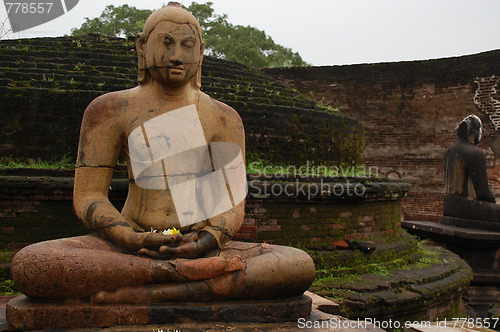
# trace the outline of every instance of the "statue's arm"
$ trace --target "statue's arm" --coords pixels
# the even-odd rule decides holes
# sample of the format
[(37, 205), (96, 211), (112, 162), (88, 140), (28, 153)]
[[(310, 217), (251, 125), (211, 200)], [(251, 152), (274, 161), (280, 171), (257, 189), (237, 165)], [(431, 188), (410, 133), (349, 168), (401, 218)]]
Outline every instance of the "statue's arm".
[(245, 201), (242, 201), (231, 209), (217, 216), (210, 218), (207, 223), (207, 226), (202, 229), (201, 232), (207, 232), (212, 235), (215, 239), (218, 246), (219, 246), (230, 240), (237, 233), (240, 228), (242, 224), (244, 219), (244, 215)]
[(121, 140), (116, 117), (109, 117), (113, 104), (106, 95), (95, 99), (87, 108), (84, 114), (81, 127), (76, 169), (73, 200), (76, 214), (79, 219), (89, 230), (100, 233), (116, 224), (125, 223), (121, 215), (108, 200), (108, 192), (113, 172), (121, 146)]
[(469, 169), (470, 173), (473, 183), (477, 198), (489, 202), (496, 203), (496, 200), (494, 196), (489, 187), (485, 156), (482, 151), (478, 151), (474, 154), (473, 158), (469, 158)]
[(134, 223), (124, 218), (121, 214), (109, 201), (108, 194), (114, 169), (123, 143), (123, 130), (120, 121), (120, 109), (117, 105), (116, 96), (104, 95), (93, 101), (85, 111), (81, 128), (74, 187), (73, 200), (76, 215), (83, 225), (93, 232), (108, 239), (118, 246), (133, 250), (138, 250), (146, 246), (159, 248), (163, 244), (169, 242), (169, 238), (160, 234), (139, 231)]
[[(237, 233), (243, 223), (245, 212), (245, 200), (237, 202), (233, 208), (217, 216), (213, 217), (208, 220), (207, 225), (202, 231), (205, 231), (211, 234), (216, 240), (219, 246), (228, 241)], [(245, 170), (245, 135), (243, 123), (240, 116), (234, 109), (223, 103), (214, 100), (214, 101), (226, 118), (226, 128), (220, 133), (214, 137), (214, 141), (229, 142), (236, 144), (240, 148), (243, 164), (242, 166)], [(245, 186), (246, 184), (246, 172), (244, 172), (245, 178), (240, 179)]]

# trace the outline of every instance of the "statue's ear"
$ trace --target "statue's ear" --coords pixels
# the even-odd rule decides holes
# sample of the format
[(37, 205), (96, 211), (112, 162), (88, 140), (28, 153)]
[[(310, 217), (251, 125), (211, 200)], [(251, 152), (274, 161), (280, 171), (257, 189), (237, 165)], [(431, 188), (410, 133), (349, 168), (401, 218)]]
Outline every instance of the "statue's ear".
[(201, 61), (202, 61), (205, 48), (205, 43), (206, 42), (202, 41), (200, 47), (200, 63), (201, 65)]
[(201, 87), (201, 69), (203, 57), (205, 46), (205, 42), (202, 41), (200, 47), (200, 60), (199, 60), (197, 72), (195, 78), (193, 82), (195, 87), (198, 89), (202, 88)]
[(146, 34), (142, 33), (138, 33), (136, 37), (136, 48), (138, 55), (138, 82), (141, 83), (145, 81), (147, 73), (146, 72), (146, 65), (144, 52), (144, 48), (146, 40)]

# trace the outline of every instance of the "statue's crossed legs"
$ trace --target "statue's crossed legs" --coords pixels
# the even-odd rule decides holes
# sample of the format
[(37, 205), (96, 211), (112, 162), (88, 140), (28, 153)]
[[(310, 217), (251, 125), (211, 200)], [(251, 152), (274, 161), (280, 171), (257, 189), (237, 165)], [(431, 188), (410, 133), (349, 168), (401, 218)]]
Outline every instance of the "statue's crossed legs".
[(108, 241), (93, 235), (41, 242), (22, 249), (13, 259), (11, 267), (13, 278), (18, 289), (32, 299), (55, 300), (79, 300), (97, 303), (151, 303), (185, 301), (201, 301), (231, 299), (265, 299), (290, 297), (300, 295), (308, 288), (314, 278), (314, 263), (306, 253), (296, 248), (265, 244), (246, 243), (231, 241), (202, 258), (190, 259), (159, 260), (126, 253)]

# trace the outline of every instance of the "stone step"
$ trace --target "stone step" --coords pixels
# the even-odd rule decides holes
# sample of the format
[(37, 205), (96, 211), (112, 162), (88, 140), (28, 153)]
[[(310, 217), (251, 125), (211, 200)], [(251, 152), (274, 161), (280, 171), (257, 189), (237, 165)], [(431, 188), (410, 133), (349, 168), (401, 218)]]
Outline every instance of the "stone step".
[[(119, 68), (115, 66), (93, 66), (81, 63), (73, 64), (62, 64), (50, 62), (44, 62), (38, 63), (33, 61), (17, 62), (11, 67), (7, 61), (2, 61), (0, 56), (0, 70), (6, 73), (33, 74), (33, 75), (42, 74), (50, 74), (66, 76), (72, 76), (75, 80), (84, 79), (90, 76), (100, 76), (114, 78), (117, 76), (127, 79), (135, 79), (137, 74), (137, 68)], [(248, 80), (244, 86), (237, 83), (237, 81), (229, 77), (215, 79), (208, 76), (202, 76), (204, 85), (213, 85), (219, 88), (231, 87), (234, 91), (247, 96), (258, 94), (267, 94), (271, 91), (279, 92), (281, 96), (288, 96), (295, 97), (300, 95), (296, 92), (281, 86), (267, 86), (260, 84), (260, 80)], [(233, 89), (238, 87), (238, 90)]]
[(137, 77), (137, 70), (133, 69), (128, 70), (116, 67), (110, 67), (100, 66), (96, 67), (90, 66), (83, 67), (81, 70), (78, 65), (66, 64), (63, 65), (51, 63), (35, 63), (31, 62), (18, 65), (18, 67), (10, 67), (6, 64), (0, 62), (0, 71), (7, 73), (31, 74), (60, 75), (72, 78), (76, 80), (88, 80), (89, 76), (109, 77), (111, 79), (116, 79), (114, 78), (133, 80)]
[[(393, 317), (402, 312), (413, 312), (423, 309), (421, 303), (426, 303), (430, 306), (430, 302), (438, 302), (449, 296), (451, 302), (460, 300), (460, 291), (466, 288), (472, 278), (472, 270), (466, 263), (455, 254), (438, 247), (423, 245), (426, 254), (414, 262), (406, 265), (402, 268), (398, 267), (382, 271), (349, 275), (347, 271), (344, 277), (335, 278), (315, 284), (309, 290), (323, 296), (336, 298), (336, 302), (340, 305), (342, 314), (347, 314), (348, 318), (367, 317)], [(348, 315), (355, 311), (355, 315)]]
[[(83, 69), (79, 71), (75, 70), (76, 65), (66, 64), (43, 63), (39, 64), (32, 62), (24, 62), (25, 66), (19, 63), (16, 68), (8, 67), (4, 60), (0, 65), (0, 70), (3, 70), (5, 78), (10, 78), (15, 81), (21, 81), (44, 80), (50, 80), (59, 82), (72, 79), (75, 81), (89, 81), (89, 76), (100, 77), (106, 78), (106, 81), (125, 80), (135, 80), (137, 71), (133, 69), (128, 70), (128, 73), (117, 73), (118, 69), (115, 67), (104, 66), (92, 67), (86, 65), (82, 65)], [(297, 98), (299, 94), (279, 86), (267, 87), (263, 87), (259, 85), (259, 81), (247, 81), (248, 85), (240, 89), (233, 79), (229, 78), (218, 78), (216, 81), (207, 76), (203, 77), (204, 86), (215, 91), (219, 91), (226, 90), (227, 93), (233, 93), (248, 97), (265, 97), (271, 94), (279, 94), (281, 98)], [(310, 105), (315, 105), (314, 101), (303, 98)], [(211, 87), (209, 86), (217, 84), (217, 86)], [(84, 67), (92, 68), (90, 70)], [(247, 91), (241, 89), (248, 89)]]
[[(113, 91), (118, 89), (135, 85), (135, 75), (122, 77), (98, 76), (83, 75), (79, 72), (69, 71), (65, 73), (61, 71), (53, 71), (49, 69), (27, 68), (16, 71), (5, 71), (4, 76), (1, 81), (1, 85), (6, 86), (10, 85), (22, 87), (34, 87), (55, 88), (71, 90), (84, 90)], [(203, 86), (203, 90), (210, 94), (221, 94), (229, 96), (233, 95), (238, 98), (247, 101), (251, 100), (254, 104), (278, 104), (269, 98), (275, 97), (276, 94), (280, 94), (279, 105), (296, 106), (303, 108), (315, 108), (315, 102), (305, 99), (301, 101), (297, 99), (297, 95), (292, 93), (281, 93), (281, 90), (270, 91), (265, 88), (260, 88), (256, 87), (254, 91), (239, 91), (230, 86), (225, 88), (223, 84), (217, 87), (208, 85)], [(95, 87), (94, 85), (103, 83), (114, 88)], [(19, 82), (27, 82), (26, 84)]]
[(40, 38), (18, 39), (10, 39), (2, 40), (2, 44), (10, 46), (23, 45), (28, 45), (34, 47), (49, 47), (53, 48), (55, 44), (64, 47), (71, 47), (75, 45), (80, 45), (80, 47), (89, 45), (103, 45), (103, 47), (113, 44), (113, 48), (117, 48), (121, 46), (135, 45), (135, 41), (131, 41), (121, 38), (107, 37), (103, 38), (92, 34), (91, 35), (79, 37), (46, 37)]
[(11, 79), (15, 81), (32, 81), (36, 80), (43, 81), (49, 81), (60, 82), (71, 81), (72, 77), (74, 82), (91, 82), (95, 81), (102, 82), (106, 82), (112, 84), (124, 84), (128, 83), (133, 80), (129, 78), (123, 78), (107, 76), (91, 75), (83, 75), (80, 73), (75, 73), (75, 75), (71, 75), (71, 73), (56, 72), (48, 70), (41, 70), (39, 71), (4, 71), (3, 77)]
[[(52, 54), (39, 54), (29, 51), (24, 52), (14, 51), (10, 51), (5, 53), (0, 53), (0, 61), (12, 62), (13, 63), (18, 63), (22, 61), (27, 62), (36, 62), (42, 60), (42, 62), (49, 62), (59, 64), (71, 64), (75, 65), (79, 63), (95, 66), (102, 66), (131, 68), (135, 68), (137, 63), (136, 57), (128, 57), (123, 60), (109, 55), (103, 55), (100, 57), (91, 56), (87, 57), (81, 54), (70, 54), (66, 57), (62, 57), (61, 52), (49, 52)], [(15, 61), (11, 60), (15, 59)]]

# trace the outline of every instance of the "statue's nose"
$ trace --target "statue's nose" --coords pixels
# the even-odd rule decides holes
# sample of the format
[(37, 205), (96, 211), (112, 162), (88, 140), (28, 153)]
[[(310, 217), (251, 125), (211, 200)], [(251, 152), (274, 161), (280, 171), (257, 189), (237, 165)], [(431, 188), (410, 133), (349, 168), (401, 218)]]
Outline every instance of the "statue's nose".
[(183, 61), (182, 57), (178, 56), (177, 57), (173, 57), (171, 60), (171, 62), (175, 65), (180, 65), (184, 63), (184, 59)]
[(170, 56), (170, 61), (175, 65), (180, 65), (184, 63), (184, 61), (181, 55), (181, 53), (179, 47), (176, 47), (174, 51)]

